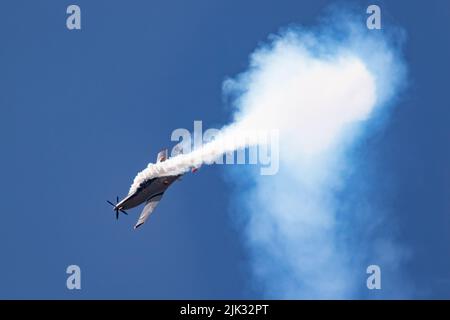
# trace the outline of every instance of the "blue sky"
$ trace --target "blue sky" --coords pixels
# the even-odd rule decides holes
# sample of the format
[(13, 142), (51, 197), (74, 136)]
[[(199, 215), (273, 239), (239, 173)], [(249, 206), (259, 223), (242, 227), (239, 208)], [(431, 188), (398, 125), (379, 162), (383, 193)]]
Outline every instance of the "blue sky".
[[(105, 200), (125, 195), (136, 173), (145, 167), (162, 147), (170, 145), (170, 133), (176, 128), (192, 129), (193, 120), (202, 120), (207, 127), (220, 127), (231, 119), (231, 110), (226, 108), (222, 96), (222, 81), (247, 69), (249, 54), (270, 34), (290, 24), (316, 25), (319, 17), (333, 1), (127, 1), (3, 1), (0, 12), (0, 105), (3, 117), (1, 129), (2, 145), (1, 188), (3, 217), (0, 226), (0, 298), (263, 298), (260, 285), (254, 282), (242, 231), (232, 218), (238, 213), (230, 195), (235, 191), (225, 177), (226, 167), (203, 167), (197, 174), (187, 176), (169, 190), (151, 218), (137, 233), (132, 230), (140, 210), (135, 209), (117, 222)], [(396, 289), (385, 285), (387, 291), (405, 290), (413, 298), (450, 298), (450, 199), (450, 137), (448, 91), (450, 43), (447, 33), (450, 19), (450, 4), (443, 0), (424, 3), (406, 1), (380, 2), (383, 18), (406, 30), (404, 55), (408, 70), (408, 85), (393, 108), (385, 125), (369, 137), (359, 151), (380, 186), (370, 198), (390, 207), (387, 221), (408, 258), (401, 268), (402, 280), (395, 283)], [(82, 31), (68, 31), (65, 25), (66, 7), (74, 2), (82, 9)], [(82, 291), (69, 291), (66, 287), (66, 266), (78, 264), (82, 271)], [(341, 1), (342, 5), (360, 5), (363, 22), (365, 7), (373, 2)]]

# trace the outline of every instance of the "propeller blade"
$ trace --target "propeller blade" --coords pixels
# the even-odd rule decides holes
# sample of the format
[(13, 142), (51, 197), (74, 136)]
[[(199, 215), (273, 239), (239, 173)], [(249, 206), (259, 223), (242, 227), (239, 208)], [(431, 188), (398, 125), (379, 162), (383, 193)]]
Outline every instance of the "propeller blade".
[(115, 204), (114, 204), (108, 200), (107, 199), (107, 203), (108, 203), (113, 206), (115, 211), (116, 211), (116, 220), (118, 220), (119, 216), (119, 212), (121, 212), (127, 215), (129, 214), (125, 211), (121, 209), (119, 209), (118, 210), (117, 205), (119, 202), (119, 198), (117, 195), (116, 199), (117, 203)]
[(107, 200), (107, 204), (108, 203), (114, 207), (117, 206), (111, 202)]

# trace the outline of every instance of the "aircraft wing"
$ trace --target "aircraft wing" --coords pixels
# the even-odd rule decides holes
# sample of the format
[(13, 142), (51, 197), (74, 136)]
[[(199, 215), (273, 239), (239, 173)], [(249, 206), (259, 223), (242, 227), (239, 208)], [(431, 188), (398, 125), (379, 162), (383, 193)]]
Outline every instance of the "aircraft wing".
[(148, 200), (147, 201), (143, 210), (135, 226), (134, 225), (134, 229), (136, 229), (143, 224), (144, 224), (147, 219), (156, 207), (163, 195), (163, 192), (153, 196)]

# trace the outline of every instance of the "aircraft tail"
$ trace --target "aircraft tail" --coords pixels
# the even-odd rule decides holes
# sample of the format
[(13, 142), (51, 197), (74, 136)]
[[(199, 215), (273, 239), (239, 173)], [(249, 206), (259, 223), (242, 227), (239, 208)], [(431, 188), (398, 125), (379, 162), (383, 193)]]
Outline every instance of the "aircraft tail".
[(168, 149), (164, 149), (162, 150), (158, 153), (156, 162), (158, 162), (156, 163), (162, 162), (168, 159)]

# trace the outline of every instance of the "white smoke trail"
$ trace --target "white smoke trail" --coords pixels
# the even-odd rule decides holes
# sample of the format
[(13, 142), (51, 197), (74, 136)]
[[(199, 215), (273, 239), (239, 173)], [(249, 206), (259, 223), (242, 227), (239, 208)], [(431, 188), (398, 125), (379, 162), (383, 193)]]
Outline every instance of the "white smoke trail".
[(248, 127), (243, 126), (239, 123), (235, 123), (223, 128), (220, 133), (216, 136), (214, 140), (205, 144), (200, 148), (186, 154), (179, 154), (163, 162), (155, 163), (149, 163), (145, 169), (137, 174), (129, 190), (129, 194), (133, 193), (139, 186), (143, 182), (151, 178), (176, 175), (182, 174), (188, 171), (192, 168), (197, 168), (204, 164), (212, 164), (223, 154), (256, 145), (265, 140), (257, 136), (248, 135), (245, 139), (240, 138), (244, 132), (248, 132)]

